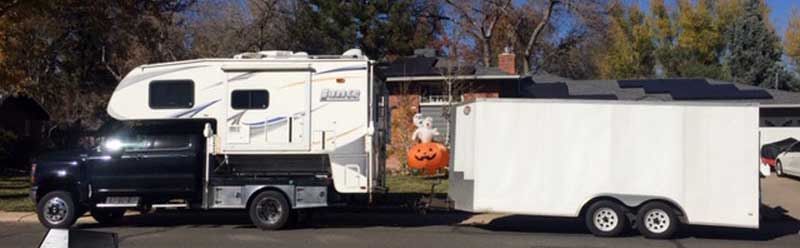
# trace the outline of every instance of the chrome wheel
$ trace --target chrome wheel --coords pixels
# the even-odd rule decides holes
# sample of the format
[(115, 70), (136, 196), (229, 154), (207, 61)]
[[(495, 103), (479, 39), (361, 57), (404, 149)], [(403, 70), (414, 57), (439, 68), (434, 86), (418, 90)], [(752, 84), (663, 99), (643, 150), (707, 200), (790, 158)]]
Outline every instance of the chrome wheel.
[(596, 228), (602, 231), (607, 232), (611, 231), (615, 229), (619, 223), (619, 218), (617, 214), (613, 209), (607, 208), (601, 208), (594, 212), (593, 221)]
[(651, 232), (656, 234), (665, 232), (670, 226), (671, 222), (670, 217), (664, 210), (660, 209), (653, 209), (645, 213), (644, 220), (644, 225), (647, 230)]
[(68, 213), (68, 207), (66, 201), (58, 197), (54, 197), (47, 201), (44, 206), (44, 218), (51, 224), (56, 225), (61, 223), (65, 221)]
[(273, 224), (278, 223), (282, 216), (284, 210), (279, 202), (275, 199), (265, 198), (258, 202), (256, 206), (256, 210), (258, 217), (260, 220), (269, 224)]

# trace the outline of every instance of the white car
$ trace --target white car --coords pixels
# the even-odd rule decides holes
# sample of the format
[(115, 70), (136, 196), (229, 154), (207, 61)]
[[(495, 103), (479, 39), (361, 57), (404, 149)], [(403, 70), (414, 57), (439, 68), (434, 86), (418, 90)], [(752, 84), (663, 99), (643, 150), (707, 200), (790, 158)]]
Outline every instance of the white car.
[(796, 143), (778, 155), (776, 159), (775, 171), (778, 176), (782, 176), (787, 175), (796, 176), (800, 177), (800, 143)]

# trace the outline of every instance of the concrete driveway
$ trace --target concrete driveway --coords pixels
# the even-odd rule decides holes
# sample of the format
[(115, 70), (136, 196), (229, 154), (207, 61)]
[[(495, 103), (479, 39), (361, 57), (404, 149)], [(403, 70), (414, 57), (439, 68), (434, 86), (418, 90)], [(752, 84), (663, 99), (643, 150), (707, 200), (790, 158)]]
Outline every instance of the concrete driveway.
[[(77, 229), (118, 233), (120, 247), (345, 247), (536, 247), (800, 247), (800, 220), (800, 180), (772, 177), (762, 180), (763, 213), (764, 219), (759, 230), (700, 227), (688, 227), (683, 229), (675, 240), (647, 240), (633, 232), (621, 238), (596, 238), (589, 234), (580, 222), (572, 219), (517, 216), (487, 215), (476, 216), (460, 212), (437, 212), (421, 215), (403, 210), (338, 209), (317, 213), (310, 222), (287, 230), (267, 232), (253, 228), (245, 212), (187, 212), (167, 211), (154, 214), (127, 216), (123, 224), (115, 227), (100, 226), (86, 217), (77, 225)], [(1, 213), (0, 224), (0, 247), (33, 247), (38, 244), (46, 230), (35, 222), (35, 217), (17, 213), (16, 219), (7, 217), (12, 214)], [(472, 222), (490, 222), (484, 225), (464, 225), (465, 220)]]

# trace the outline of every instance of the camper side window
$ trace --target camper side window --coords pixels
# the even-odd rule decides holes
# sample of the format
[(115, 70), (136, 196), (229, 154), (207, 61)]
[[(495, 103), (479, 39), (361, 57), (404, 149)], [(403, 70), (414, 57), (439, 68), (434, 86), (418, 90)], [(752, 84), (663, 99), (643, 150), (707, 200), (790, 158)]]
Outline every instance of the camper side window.
[(231, 93), (231, 107), (234, 109), (266, 109), (269, 104), (269, 95), (268, 91), (264, 90), (236, 90)]
[(190, 80), (171, 80), (167, 81), (152, 81), (149, 85), (149, 106), (153, 109), (180, 109), (193, 107), (194, 103), (194, 83)]

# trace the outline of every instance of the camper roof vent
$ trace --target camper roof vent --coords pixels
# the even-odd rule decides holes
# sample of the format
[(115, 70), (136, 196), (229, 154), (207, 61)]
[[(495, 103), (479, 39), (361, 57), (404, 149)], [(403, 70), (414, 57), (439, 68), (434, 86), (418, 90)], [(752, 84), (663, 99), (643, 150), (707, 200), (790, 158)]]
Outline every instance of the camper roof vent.
[(292, 51), (280, 50), (268, 50), (266, 51), (261, 51), (257, 53), (267, 56), (265, 57), (288, 57), (293, 55), (294, 54)]
[(341, 55), (344, 57), (350, 57), (357, 58), (363, 56), (363, 54), (361, 50), (359, 49), (350, 49), (348, 50)]
[(235, 59), (260, 59), (265, 57), (267, 56), (262, 54), (250, 52), (245, 52), (247, 53), (242, 53), (238, 54), (233, 57)]

